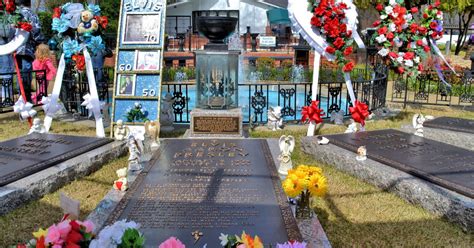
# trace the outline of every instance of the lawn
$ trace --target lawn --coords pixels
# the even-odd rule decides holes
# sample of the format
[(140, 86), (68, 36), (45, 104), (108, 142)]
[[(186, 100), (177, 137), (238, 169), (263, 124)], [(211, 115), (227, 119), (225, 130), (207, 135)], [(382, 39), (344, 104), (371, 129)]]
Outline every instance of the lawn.
[[(303, 164), (321, 166), (329, 180), (329, 190), (326, 198), (315, 201), (314, 207), (333, 247), (357, 246), (372, 247), (412, 246), (423, 247), (473, 247), (474, 235), (463, 232), (459, 227), (448, 222), (441, 217), (429, 213), (420, 207), (411, 204), (391, 193), (381, 190), (330, 166), (318, 163), (315, 159), (301, 151), (298, 145), (293, 155), (294, 164)], [(107, 163), (98, 171), (84, 178), (74, 181), (57, 191), (47, 195), (39, 200), (31, 202), (20, 208), (0, 218), (0, 247), (5, 247), (31, 238), (31, 232), (40, 227), (47, 227), (62, 218), (59, 206), (59, 191), (81, 201), (81, 218), (85, 218), (95, 207), (108, 191), (116, 177), (114, 170), (126, 166), (128, 160), (124, 157)], [(474, 119), (474, 112), (442, 107), (426, 107), (422, 109), (409, 108), (396, 117), (390, 119), (370, 122), (366, 125), (368, 130), (388, 128), (398, 128), (403, 124), (409, 124), (414, 113), (419, 112), (436, 116), (450, 116)], [(14, 119), (0, 120), (0, 140), (10, 139), (24, 134), (28, 131), (27, 124), (18, 124), (18, 120)], [(284, 134), (293, 134), (298, 140), (307, 133), (304, 126), (290, 126), (283, 131), (273, 132), (260, 127), (250, 133), (253, 138), (277, 138)], [(94, 128), (69, 123), (53, 122), (53, 132), (77, 135), (86, 135), (93, 136), (95, 132)], [(345, 128), (337, 126), (328, 125), (320, 130), (322, 134), (341, 133)], [(183, 134), (178, 130), (167, 137)]]

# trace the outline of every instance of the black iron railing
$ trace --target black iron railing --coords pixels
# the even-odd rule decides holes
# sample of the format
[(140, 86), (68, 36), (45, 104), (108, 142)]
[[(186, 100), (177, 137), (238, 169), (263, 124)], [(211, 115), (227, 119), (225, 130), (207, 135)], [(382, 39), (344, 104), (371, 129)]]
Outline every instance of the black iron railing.
[[(301, 119), (301, 107), (311, 104), (311, 83), (269, 82), (267, 83), (245, 83), (239, 84), (239, 105), (242, 109), (244, 114), (244, 122), (263, 123), (267, 122), (267, 114), (269, 107), (273, 107), (280, 106), (285, 120), (297, 122)], [(352, 74), (353, 84), (356, 96), (359, 100), (364, 102), (369, 105), (370, 111), (385, 106), (387, 83), (387, 68), (379, 66), (374, 70), (355, 70)], [(332, 112), (344, 111), (344, 115), (349, 115), (350, 99), (341, 73), (334, 71), (328, 71), (322, 70), (320, 76), (319, 93), (317, 97), (320, 102), (320, 107), (325, 111), (324, 118), (330, 118)], [(190, 112), (196, 105), (195, 101), (196, 95), (196, 86), (192, 83), (167, 83), (162, 86), (162, 94), (164, 95), (168, 93), (172, 95), (174, 101), (173, 105), (176, 123), (190, 123)]]
[(399, 77), (393, 81), (391, 89), (391, 101), (396, 103), (411, 104), (439, 105), (454, 106), (472, 106), (474, 101), (473, 71), (467, 70), (456, 75), (451, 71), (442, 71), (442, 73), (446, 83), (442, 81), (436, 72), (430, 71), (420, 74), (415, 78), (407, 78)]
[[(38, 105), (43, 96), (47, 95), (48, 83), (46, 79), (46, 72), (43, 70), (37, 70), (39, 71), (23, 72), (22, 71), (21, 75), (24, 85), (27, 101), (33, 103), (34, 105)], [(16, 72), (9, 73), (0, 73), (0, 113), (5, 112), (12, 111), (12, 108), (21, 95), (20, 92), (20, 88), (18, 84), (18, 78)]]

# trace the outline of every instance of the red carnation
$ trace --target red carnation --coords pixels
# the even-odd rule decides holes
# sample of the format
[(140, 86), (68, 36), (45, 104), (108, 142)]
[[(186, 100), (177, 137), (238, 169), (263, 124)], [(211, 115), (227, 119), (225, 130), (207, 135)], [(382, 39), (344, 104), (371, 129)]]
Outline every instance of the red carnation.
[(348, 37), (351, 37), (352, 35), (352, 30), (348, 30), (346, 33), (347, 38)]
[(316, 16), (320, 16), (324, 15), (325, 11), (325, 8), (320, 4), (318, 8), (315, 9), (314, 14), (318, 15)]
[(347, 5), (344, 3), (339, 3), (339, 7), (343, 9), (348, 9)]
[(376, 27), (380, 25), (381, 21), (379, 20), (375, 21), (372, 25), (374, 27)]
[(5, 2), (5, 10), (10, 14), (11, 14), (16, 10), (15, 1), (13, 0), (7, 0), (3, 1)]
[(321, 22), (319, 18), (315, 16), (314, 15), (311, 19), (311, 25), (314, 26), (319, 27), (321, 26)]
[(435, 39), (436, 39), (438, 35), (437, 32), (433, 32), (431, 35), (432, 38)]
[(346, 48), (345, 49), (343, 53), (346, 57), (347, 56), (351, 54), (352, 54), (353, 50), (353, 48), (354, 47), (350, 46)]
[(73, 230), (71, 230), (67, 236), (66, 238), (66, 242), (69, 244), (75, 244), (79, 243), (82, 239), (83, 238), (81, 234), (77, 231)]
[(425, 35), (427, 32), (427, 28), (422, 26), (421, 25), (418, 29), (419, 32), (423, 35)]
[(418, 64), (418, 71), (420, 71), (420, 72), (424, 70), (424, 69), (422, 64)]
[(335, 53), (335, 49), (333, 47), (329, 46), (324, 50), (328, 53), (333, 54)]
[(417, 31), (419, 26), (415, 23), (412, 23), (410, 26), (410, 30), (412, 33), (416, 33), (416, 31)]
[(397, 72), (400, 74), (403, 74), (404, 72), (404, 68), (400, 66), (400, 67), (397, 68)]
[(26, 22), (19, 22), (17, 25), (17, 27), (25, 31), (30, 32), (32, 29), (32, 25), (30, 23)]
[(430, 24), (430, 28), (434, 30), (437, 28), (438, 24), (435, 22), (431, 22)]
[(424, 46), (423, 48), (425, 52), (429, 52), (431, 50), (429, 46)]
[(435, 7), (439, 7), (441, 3), (439, 0), (436, 0), (435, 4), (434, 5)]
[(416, 43), (416, 45), (420, 46), (424, 45), (423, 44), (422, 40), (417, 40)]
[(54, 19), (55, 18), (60, 18), (61, 14), (61, 8), (57, 7), (55, 9), (54, 7), (53, 14), (52, 18)]
[(340, 33), (345, 33), (347, 30), (347, 25), (344, 23), (343, 23), (339, 25)]
[(405, 60), (409, 60), (413, 59), (415, 54), (412, 52), (406, 52), (403, 57)]
[(85, 59), (83, 55), (73, 55), (72, 58), (73, 61), (75, 61), (76, 66), (75, 66), (78, 71), (83, 71), (85, 67)]
[(380, 4), (377, 4), (376, 8), (379, 12), (383, 10), (384, 9), (383, 5), (379, 3)]
[(419, 11), (417, 7), (413, 7), (412, 6), (411, 11), (413, 14), (418, 13), (418, 11)]
[(389, 29), (385, 26), (379, 29), (378, 30), (378, 34), (380, 35), (385, 34), (388, 30)]
[(387, 39), (392, 40), (394, 38), (394, 34), (391, 32), (390, 32), (386, 35)]
[(423, 16), (423, 18), (427, 19), (428, 18), (428, 14), (426, 13), (424, 13)]
[(338, 49), (340, 49), (345, 43), (343, 39), (339, 37), (334, 41), (333, 45)]
[(348, 62), (345, 66), (344, 64), (343, 71), (346, 72), (351, 72), (353, 70), (354, 66), (355, 66), (353, 61)]
[(398, 56), (398, 54), (394, 52), (389, 52), (389, 54), (388, 55), (392, 58), (397, 58)]

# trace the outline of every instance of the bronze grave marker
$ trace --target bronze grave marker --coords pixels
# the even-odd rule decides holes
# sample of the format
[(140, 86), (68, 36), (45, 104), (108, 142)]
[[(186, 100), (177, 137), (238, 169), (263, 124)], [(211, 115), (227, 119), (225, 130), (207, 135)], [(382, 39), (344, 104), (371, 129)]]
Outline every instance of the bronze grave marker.
[(171, 236), (177, 237), (188, 247), (202, 247), (207, 243), (209, 247), (217, 247), (220, 233), (229, 234), (241, 234), (244, 230), (248, 233), (261, 237), (266, 244), (282, 243), (290, 239), (302, 239), (283, 190), (267, 144), (265, 140), (201, 140), (169, 139), (162, 143), (161, 150), (138, 177), (133, 185), (126, 194), (109, 220), (109, 224), (122, 219), (133, 220), (140, 224), (146, 239), (147, 247), (159, 244)]
[(52, 134), (43, 134), (36, 133), (25, 136), (2, 142), (0, 142), (0, 187), (15, 181), (79, 155), (111, 142), (111, 139), (101, 138), (72, 136)]
[(382, 130), (349, 134), (332, 135), (326, 136), (331, 143), (348, 150), (356, 152), (358, 147), (362, 146), (366, 146), (367, 150), (367, 156), (372, 159), (403, 171), (469, 197), (474, 198), (474, 152), (466, 149), (459, 148), (454, 146), (391, 129), (386, 130)]
[(443, 129), (454, 131), (474, 134), (474, 120), (465, 119), (448, 117), (440, 117), (433, 120), (427, 121), (423, 124), (426, 127), (434, 128)]
[(193, 119), (193, 133), (202, 133), (223, 134), (240, 134), (240, 117), (214, 116), (194, 116)]

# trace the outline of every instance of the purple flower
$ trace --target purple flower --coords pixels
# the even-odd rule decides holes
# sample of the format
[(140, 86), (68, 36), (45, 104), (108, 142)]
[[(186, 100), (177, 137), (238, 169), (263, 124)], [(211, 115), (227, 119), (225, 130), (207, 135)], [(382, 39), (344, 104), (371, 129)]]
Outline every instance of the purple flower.
[(443, 31), (443, 21), (439, 20), (436, 20), (437, 26), (436, 31), (439, 32)]
[(292, 243), (288, 242), (287, 242), (283, 244), (277, 244), (277, 248), (306, 248), (306, 243), (304, 242), (301, 243), (296, 241)]

